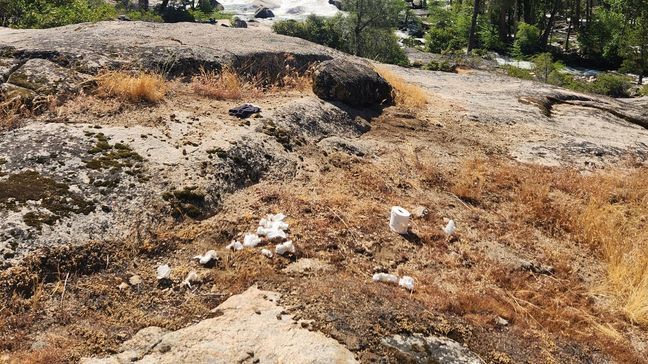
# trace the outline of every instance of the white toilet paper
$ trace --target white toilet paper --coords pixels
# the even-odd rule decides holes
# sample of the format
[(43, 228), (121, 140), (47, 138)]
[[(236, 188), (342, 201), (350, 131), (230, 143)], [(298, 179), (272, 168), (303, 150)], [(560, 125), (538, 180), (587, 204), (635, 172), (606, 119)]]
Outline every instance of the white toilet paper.
[(391, 214), (389, 226), (390, 226), (391, 230), (400, 234), (407, 234), (409, 225), (410, 213), (402, 207), (398, 206), (394, 206), (391, 210)]

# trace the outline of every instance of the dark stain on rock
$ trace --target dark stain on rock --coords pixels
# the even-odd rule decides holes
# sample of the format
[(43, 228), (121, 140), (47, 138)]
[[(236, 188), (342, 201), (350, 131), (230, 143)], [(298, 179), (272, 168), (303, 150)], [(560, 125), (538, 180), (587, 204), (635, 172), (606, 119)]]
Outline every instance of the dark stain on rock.
[(178, 219), (186, 216), (195, 219), (197, 219), (205, 217), (206, 210), (205, 212), (206, 203), (205, 198), (206, 194), (198, 191), (196, 187), (185, 187), (184, 189), (167, 192), (162, 195), (162, 198), (169, 203), (172, 209), (172, 216)]
[(124, 168), (131, 168), (136, 167), (137, 171), (141, 172), (140, 163), (145, 160), (127, 145), (121, 143), (117, 143), (113, 145), (110, 144), (108, 138), (102, 132), (96, 135), (97, 143), (88, 152), (96, 157), (83, 160), (87, 168), (96, 170), (107, 169), (112, 169), (117, 172)]
[(5, 180), (0, 181), (0, 208), (9, 209), (17, 211), (19, 207), (29, 201), (40, 201), (40, 207), (50, 212), (39, 212), (31, 211), (22, 216), (25, 223), (40, 230), (43, 224), (52, 225), (62, 218), (74, 214), (88, 214), (95, 210), (95, 202), (87, 200), (78, 194), (71, 192), (68, 185), (56, 181), (51, 178), (43, 176), (36, 171), (25, 171), (8, 176)]

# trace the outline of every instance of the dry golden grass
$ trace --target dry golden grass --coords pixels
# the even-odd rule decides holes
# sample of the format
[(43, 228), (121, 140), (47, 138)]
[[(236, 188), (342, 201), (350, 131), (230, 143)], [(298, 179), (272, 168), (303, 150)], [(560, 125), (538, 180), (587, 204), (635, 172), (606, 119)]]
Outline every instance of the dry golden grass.
[(238, 74), (231, 67), (225, 67), (219, 72), (208, 71), (202, 70), (200, 74), (194, 77), (192, 81), (192, 88), (197, 94), (220, 100), (240, 100), (244, 94), (247, 96), (258, 96), (260, 93), (257, 87), (253, 84), (244, 82)]
[(413, 108), (423, 108), (428, 102), (426, 92), (419, 87), (411, 84), (407, 82), (387, 68), (388, 67), (376, 65), (375, 70), (386, 80), (390, 83), (394, 90), (394, 95), (396, 104), (402, 106)]
[(594, 249), (605, 263), (607, 272), (606, 281), (596, 288), (615, 298), (619, 309), (633, 322), (648, 325), (648, 178), (648, 168), (638, 168), (627, 172), (616, 170), (595, 173), (587, 176), (578, 174), (572, 170), (523, 165), (494, 161), (470, 161), (457, 174), (452, 191), (465, 200), (487, 209), (496, 209), (504, 203), (508, 204), (520, 222), (537, 227), (558, 238), (571, 238)]
[(202, 70), (199, 75), (195, 76), (192, 81), (191, 86), (194, 92), (198, 94), (219, 100), (239, 100), (243, 98), (253, 98), (262, 96), (265, 92), (274, 93), (291, 90), (304, 91), (308, 90), (312, 88), (312, 83), (310, 75), (310, 71), (300, 72), (293, 68), (286, 66), (283, 72), (277, 76), (276, 80), (269, 82), (267, 78), (260, 74), (256, 75), (242, 75), (231, 67), (226, 66), (218, 72)]
[(103, 74), (97, 77), (97, 82), (98, 86), (97, 91), (99, 95), (112, 96), (132, 102), (142, 102), (157, 103), (163, 99), (168, 89), (167, 83), (163, 76), (158, 74), (142, 72), (135, 74), (131, 74), (118, 71), (111, 71)]
[(24, 104), (21, 99), (17, 98), (0, 102), (0, 131), (14, 129), (20, 125), (20, 120), (21, 114), (25, 114), (27, 112), (27, 108)]

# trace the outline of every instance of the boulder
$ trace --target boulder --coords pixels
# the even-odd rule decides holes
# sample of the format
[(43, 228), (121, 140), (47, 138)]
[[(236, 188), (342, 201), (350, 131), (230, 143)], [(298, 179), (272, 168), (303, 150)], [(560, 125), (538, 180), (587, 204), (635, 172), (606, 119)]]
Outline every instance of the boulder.
[(341, 0), (328, 0), (328, 3), (337, 7), (339, 11), (340, 10), (343, 10), (343, 5)]
[(399, 362), (424, 363), (444, 363), (467, 364), (481, 364), (482, 362), (478, 356), (467, 348), (455, 341), (446, 337), (432, 336), (425, 336), (416, 333), (411, 335), (397, 335), (383, 339), (382, 344), (396, 351), (396, 356)]
[(246, 28), (248, 27), (247, 22), (243, 20), (238, 17), (234, 17), (231, 22), (231, 25), (235, 28)]
[(256, 18), (260, 18), (264, 19), (267, 18), (271, 18), (275, 16), (273, 12), (269, 8), (265, 7), (260, 7), (255, 13), (254, 17)]
[(224, 11), (224, 7), (222, 4), (215, 0), (211, 0), (210, 3), (213, 10), (218, 11)]
[(60, 66), (47, 60), (35, 58), (27, 61), (10, 75), (7, 82), (45, 95), (63, 94), (67, 94), (76, 92), (83, 88), (83, 83), (91, 80), (91, 76), (66, 68)]
[(32, 90), (23, 87), (17, 86), (9, 83), (0, 84), (0, 100), (5, 101), (20, 99), (23, 102), (27, 102), (31, 100), (38, 95)]
[(81, 363), (89, 364), (138, 362), (147, 363), (247, 363), (357, 363), (352, 352), (336, 341), (319, 332), (312, 332), (298, 324), (276, 303), (280, 297), (277, 293), (259, 290), (254, 286), (243, 293), (229, 298), (214, 310), (219, 316), (173, 332), (168, 332), (156, 327), (143, 329), (122, 345), (117, 354), (104, 358), (82, 358)]
[(361, 63), (343, 59), (335, 59), (328, 61), (322, 62), (316, 69), (313, 75), (313, 90), (315, 94), (323, 100), (334, 101), (340, 101), (351, 106), (369, 106), (388, 105), (392, 104), (394, 100), (391, 85), (373, 69), (369, 66)]

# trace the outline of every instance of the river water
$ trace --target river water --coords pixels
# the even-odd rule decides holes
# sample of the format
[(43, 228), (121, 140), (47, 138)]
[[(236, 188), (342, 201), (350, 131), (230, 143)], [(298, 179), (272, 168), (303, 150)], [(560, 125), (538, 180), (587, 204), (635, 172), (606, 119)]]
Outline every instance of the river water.
[(275, 15), (275, 20), (280, 19), (303, 19), (312, 14), (323, 16), (334, 16), (339, 11), (335, 6), (328, 3), (328, 0), (218, 0), (224, 7), (226, 12), (232, 13), (246, 17), (252, 17), (259, 6), (263, 6), (272, 10)]

